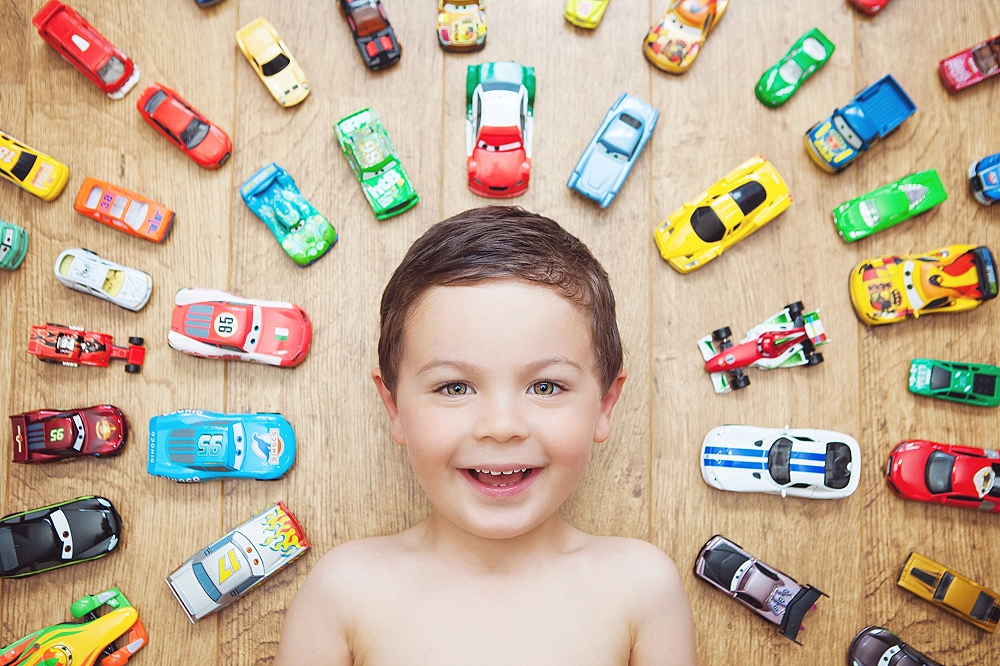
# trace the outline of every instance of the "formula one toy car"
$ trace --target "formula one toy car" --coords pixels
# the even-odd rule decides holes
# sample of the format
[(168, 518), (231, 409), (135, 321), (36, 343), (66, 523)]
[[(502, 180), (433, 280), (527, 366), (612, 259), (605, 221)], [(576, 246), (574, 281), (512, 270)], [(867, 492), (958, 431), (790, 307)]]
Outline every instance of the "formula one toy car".
[(715, 535), (703, 546), (695, 562), (694, 572), (697, 577), (746, 606), (765, 619), (777, 625), (784, 636), (797, 643), (797, 636), (806, 613), (813, 608), (816, 601), (826, 593), (807, 585), (800, 585), (790, 576), (765, 565), (737, 545), (720, 535)]
[(984, 364), (960, 363), (917, 358), (911, 362), (908, 387), (915, 394), (977, 406), (994, 407), (1000, 406), (1000, 367)]
[(682, 74), (691, 66), (708, 36), (728, 9), (729, 0), (673, 0), (666, 12), (650, 30), (643, 41), (643, 53), (652, 64), (665, 71), (676, 74)]
[(272, 25), (262, 16), (236, 31), (237, 45), (274, 99), (283, 107), (291, 107), (303, 101), (309, 95), (309, 85), (304, 73)]
[(484, 3), (478, 0), (438, 0), (437, 31), (440, 47), (446, 51), (457, 52), (467, 52), (478, 51), (485, 47), (487, 32), (487, 24), (484, 9)]
[(60, 363), (67, 366), (75, 367), (79, 365), (107, 367), (111, 360), (122, 360), (126, 361), (125, 372), (133, 374), (140, 372), (144, 361), (145, 353), (143, 337), (129, 337), (127, 347), (113, 345), (113, 337), (108, 334), (91, 332), (75, 327), (66, 327), (54, 324), (46, 324), (32, 327), (29, 339), (28, 353), (38, 356), (42, 361), (50, 363)]
[(990, 206), (1000, 200), (1000, 153), (995, 153), (971, 164), (968, 173), (969, 182), (971, 191), (976, 201), (984, 205)]
[[(37, 631), (0, 650), (0, 666), (95, 666), (123, 666), (140, 649), (148, 643), (148, 636), (136, 610), (118, 588), (112, 588), (98, 594), (84, 596), (71, 605), (70, 612), (80, 622), (56, 624)], [(124, 635), (126, 644), (118, 649), (115, 642)], [(97, 610), (107, 606), (107, 613), (97, 616)]]
[(88, 408), (62, 411), (43, 409), (10, 416), (13, 445), (13, 461), (26, 463), (49, 462), (85, 456), (107, 456), (119, 453), (127, 438), (128, 426), (124, 415), (119, 408), (112, 405), (100, 405)]
[(29, 236), (26, 230), (12, 223), (0, 219), (0, 269), (7, 270), (14, 270), (18, 268), (26, 255), (28, 247)]
[(894, 666), (942, 666), (938, 662), (934, 661), (912, 648), (886, 629), (881, 627), (870, 626), (863, 630), (853, 639), (848, 652), (848, 663), (852, 666), (886, 666), (890, 663)]
[(579, 27), (589, 29), (595, 29), (599, 24), (607, 8), (609, 0), (566, 0), (566, 4), (564, 10), (564, 18), (571, 23)]
[(269, 480), (280, 478), (293, 464), (296, 451), (295, 433), (288, 421), (279, 414), (232, 414), (195, 410), (186, 410), (152, 417), (149, 426), (149, 447), (147, 469), (149, 474), (181, 481), (197, 482), (219, 478), (247, 478)]
[(858, 442), (848, 435), (832, 431), (813, 429), (766, 428), (738, 425), (729, 425), (712, 429), (704, 439), (701, 454), (701, 469), (703, 478), (707, 484), (718, 489), (739, 492), (755, 492), (816, 499), (839, 499), (849, 496), (857, 489), (860, 478), (861, 451)]
[(192, 623), (227, 606), (305, 553), (310, 545), (300, 524), (280, 501), (266, 508), (210, 546), (199, 551), (166, 578), (166, 582)]
[(751, 329), (739, 344), (734, 345), (730, 339), (732, 334), (728, 326), (717, 330), (698, 341), (698, 347), (706, 361), (705, 368), (710, 375), (716, 393), (727, 393), (734, 389), (743, 389), (751, 383), (742, 370), (750, 366), (765, 369), (800, 366), (812, 366), (823, 362), (823, 355), (815, 351), (815, 347), (825, 344), (828, 340), (817, 310), (806, 313), (802, 302), (796, 302), (787, 306), (780, 312)]
[(818, 28), (813, 28), (800, 37), (781, 60), (764, 72), (755, 87), (755, 94), (759, 101), (769, 107), (775, 108), (786, 102), (798, 90), (801, 85), (829, 60), (836, 47)]
[(886, 471), (887, 484), (895, 494), (906, 499), (976, 509), (982, 511), (1000, 512), (1000, 453), (991, 449), (945, 444), (921, 440), (905, 440), (896, 446), (889, 456)]
[(146, 305), (151, 294), (152, 286), (152, 278), (147, 273), (112, 262), (82, 248), (63, 250), (56, 259), (54, 270), (57, 279), (68, 288), (106, 300), (131, 311), (138, 311)]
[(118, 230), (134, 236), (155, 242), (163, 242), (170, 231), (175, 217), (174, 213), (165, 206), (120, 187), (88, 176), (82, 184), (73, 206), (77, 212)]
[(939, 61), (939, 74), (946, 88), (953, 92), (959, 91), (1000, 73), (1000, 35), (999, 35)]
[(373, 71), (378, 71), (389, 67), (398, 62), (401, 56), (401, 48), (394, 31), (388, 20), (384, 9), (380, 0), (338, 0), (340, 7), (351, 30), (357, 47), (366, 66)]
[(966, 621), (990, 633), (994, 632), (1000, 622), (1000, 594), (976, 582), (925, 556), (912, 551), (900, 571), (897, 584), (921, 598)]
[(189, 104), (174, 91), (159, 83), (155, 83), (144, 90), (137, 102), (136, 107), (145, 121), (204, 169), (218, 169), (231, 157), (232, 142), (226, 133)]
[(57, 198), (64, 188), (68, 179), (69, 171), (64, 164), (0, 131), (0, 178), (7, 180), (45, 201), (50, 202)]
[(931, 209), (947, 199), (947, 194), (935, 169), (912, 174), (855, 199), (843, 203), (832, 211), (834, 223), (842, 239), (846, 242), (852, 242), (889, 228)]

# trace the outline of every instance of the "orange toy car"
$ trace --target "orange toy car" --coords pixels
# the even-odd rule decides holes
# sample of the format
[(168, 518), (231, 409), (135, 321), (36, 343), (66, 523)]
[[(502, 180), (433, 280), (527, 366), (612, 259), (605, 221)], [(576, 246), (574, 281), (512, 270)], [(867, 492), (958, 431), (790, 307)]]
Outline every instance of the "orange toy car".
[(155, 242), (162, 242), (171, 229), (175, 214), (164, 206), (124, 189), (89, 176), (83, 183), (75, 200), (74, 207), (77, 212), (129, 234)]

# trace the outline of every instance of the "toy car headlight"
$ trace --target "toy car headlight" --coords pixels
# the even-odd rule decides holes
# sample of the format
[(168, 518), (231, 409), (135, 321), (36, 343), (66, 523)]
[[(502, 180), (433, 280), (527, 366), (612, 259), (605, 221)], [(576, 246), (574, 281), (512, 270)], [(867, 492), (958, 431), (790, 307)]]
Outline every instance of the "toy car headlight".
[(687, 269), (695, 267), (699, 265), (699, 260), (696, 259), (689, 262), (685, 265), (686, 270)]

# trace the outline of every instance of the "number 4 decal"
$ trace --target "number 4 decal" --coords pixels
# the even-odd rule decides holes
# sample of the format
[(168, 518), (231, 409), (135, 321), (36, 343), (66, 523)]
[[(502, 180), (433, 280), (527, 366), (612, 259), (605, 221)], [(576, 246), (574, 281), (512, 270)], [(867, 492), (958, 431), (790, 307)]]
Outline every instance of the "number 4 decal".
[(235, 554), (235, 550), (229, 550), (227, 554), (229, 559), (225, 556), (219, 559), (219, 580), (220, 584), (224, 582), (236, 572), (241, 569), (241, 565)]

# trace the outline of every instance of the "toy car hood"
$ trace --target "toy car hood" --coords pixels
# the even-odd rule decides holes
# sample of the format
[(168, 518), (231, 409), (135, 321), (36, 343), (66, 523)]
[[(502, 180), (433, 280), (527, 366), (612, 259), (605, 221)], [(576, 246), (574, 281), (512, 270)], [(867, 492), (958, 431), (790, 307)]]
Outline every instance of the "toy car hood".
[(15, 225), (0, 220), (0, 269), (12, 270), (17, 268), (23, 260), (27, 252), (29, 239), (28, 234), (25, 230)]

